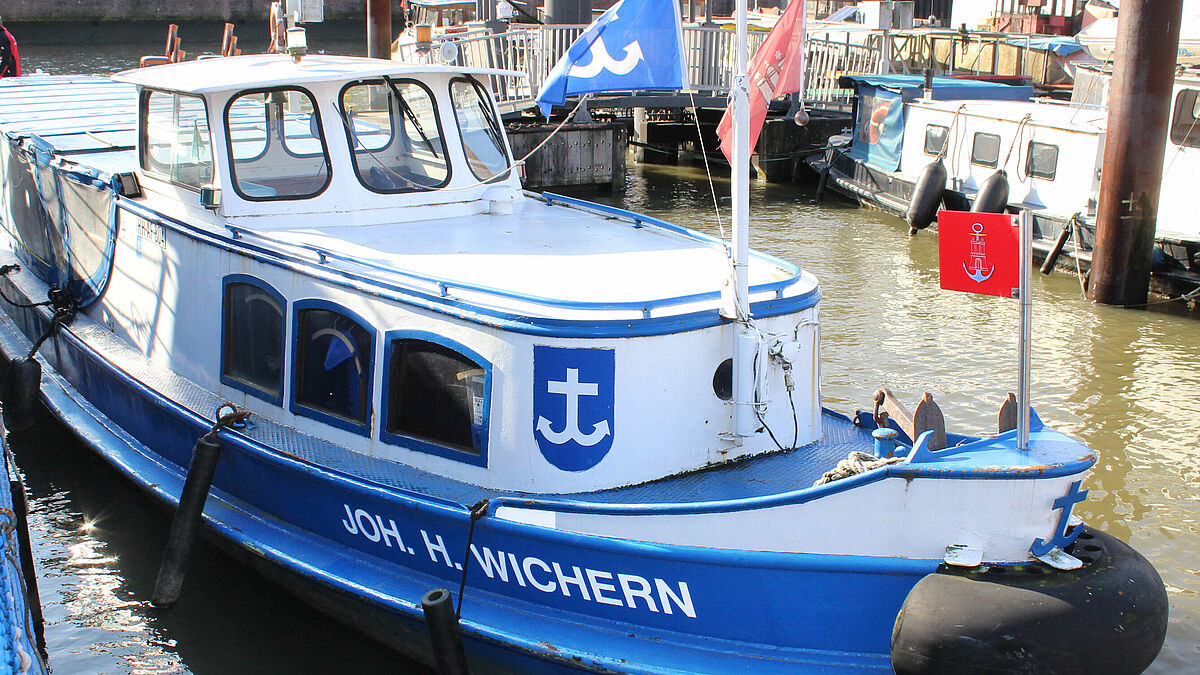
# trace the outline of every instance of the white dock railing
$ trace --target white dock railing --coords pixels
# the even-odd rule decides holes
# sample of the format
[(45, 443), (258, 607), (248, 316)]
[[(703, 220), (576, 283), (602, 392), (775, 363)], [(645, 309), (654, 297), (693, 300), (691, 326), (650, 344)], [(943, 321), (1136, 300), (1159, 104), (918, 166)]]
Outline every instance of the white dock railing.
[[(494, 68), (521, 71), (526, 77), (492, 76), (490, 82), (502, 111), (517, 110), (531, 106), (538, 90), (555, 64), (587, 25), (512, 25), (507, 32), (493, 34), (483, 30), (438, 36), (432, 49), (421, 53), (414, 44), (399, 45), (396, 57), (403, 61), (443, 63), (472, 68)], [(804, 100), (811, 106), (845, 106), (854, 92), (837, 87), (837, 79), (843, 74), (879, 73), (882, 50), (878, 43), (860, 44), (809, 38), (805, 93)], [(685, 26), (683, 30), (684, 54), (693, 91), (718, 96), (727, 94), (732, 83), (734, 58), (734, 30), (719, 27)], [(766, 38), (766, 32), (754, 31), (749, 36), (751, 53), (757, 50)], [(456, 47), (441, 49), (444, 43), (453, 43)]]

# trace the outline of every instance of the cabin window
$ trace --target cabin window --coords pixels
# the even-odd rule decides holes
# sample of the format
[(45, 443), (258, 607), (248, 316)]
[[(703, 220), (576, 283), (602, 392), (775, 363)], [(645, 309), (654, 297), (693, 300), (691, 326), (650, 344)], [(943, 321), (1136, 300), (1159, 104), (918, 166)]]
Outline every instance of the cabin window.
[(155, 91), (147, 91), (142, 94), (141, 166), (146, 171), (163, 175), (173, 182), (196, 189), (212, 183), (214, 174), (211, 142), (205, 103), (201, 97)]
[(459, 346), (448, 344), (444, 339), (404, 336), (389, 340), (385, 388), (388, 396), (383, 436), (385, 440), (408, 447), (478, 464), (485, 463), (490, 367), (478, 356)]
[(359, 321), (340, 309), (321, 301), (307, 301), (297, 304), (295, 338), (293, 411), (323, 421), (332, 425), (365, 434), (368, 430), (373, 361), (373, 336)]
[(490, 98), (477, 81), (464, 79), (456, 79), (451, 82), (451, 94), (455, 113), (469, 167), (474, 175), (481, 180), (488, 180), (506, 171), (510, 167), (503, 139), (503, 132)]
[(352, 151), (353, 162), (359, 179), (369, 190), (385, 193), (409, 192), (439, 187), (448, 183), (450, 172), (445, 144), (432, 95), (424, 86), (414, 81), (386, 78), (379, 80), (352, 83), (342, 90), (340, 112)]
[(986, 133), (976, 133), (974, 136), (971, 161), (975, 164), (994, 168), (998, 166), (998, 158), (1000, 147), (1000, 136)]
[(234, 189), (239, 195), (248, 200), (259, 201), (308, 198), (319, 194), (329, 184), (331, 171), (319, 115), (311, 95), (302, 90), (289, 87), (243, 93), (232, 100), (224, 111)]
[(1170, 137), (1173, 144), (1189, 147), (1200, 147), (1200, 91), (1192, 89), (1183, 89), (1176, 95), (1170, 130)]
[(1027, 176), (1051, 180), (1055, 178), (1059, 150), (1057, 145), (1041, 143), (1034, 141), (1029, 141), (1025, 171)]
[(281, 402), (283, 381), (282, 370), (284, 352), (285, 302), (282, 296), (272, 288), (250, 277), (236, 275), (226, 278), (223, 301), (222, 368), (222, 382), (277, 404)]
[(924, 153), (928, 155), (936, 156), (940, 156), (946, 144), (948, 133), (948, 127), (937, 125), (927, 125), (925, 138)]

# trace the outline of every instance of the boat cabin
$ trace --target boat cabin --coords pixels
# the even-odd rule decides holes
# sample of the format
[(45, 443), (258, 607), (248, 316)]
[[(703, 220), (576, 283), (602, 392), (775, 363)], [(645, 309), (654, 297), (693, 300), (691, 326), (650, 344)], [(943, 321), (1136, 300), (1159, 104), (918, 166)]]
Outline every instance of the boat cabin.
[(751, 310), (759, 338), (754, 380), (756, 429), (748, 438), (731, 434), (731, 365), (735, 310), (729, 294), (730, 260), (726, 243), (658, 220), (564, 197), (523, 193), (493, 99), (479, 78), (496, 72), (343, 57), (265, 55), (198, 61), (124, 72), (113, 79), (136, 86), (138, 196), (119, 200), (112, 272), (98, 284), (90, 315), (147, 359), (205, 391), (254, 411), (256, 421), (305, 442), (322, 442), (481, 486), (520, 491), (576, 492), (638, 483), (746, 456), (804, 445), (820, 436), (817, 360), (817, 281), (794, 265), (757, 253), (750, 264)]

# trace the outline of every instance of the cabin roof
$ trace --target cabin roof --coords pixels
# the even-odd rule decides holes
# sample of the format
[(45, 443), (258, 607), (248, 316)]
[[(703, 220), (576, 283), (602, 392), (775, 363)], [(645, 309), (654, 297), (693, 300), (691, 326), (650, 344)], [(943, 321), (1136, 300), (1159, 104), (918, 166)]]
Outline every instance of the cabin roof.
[(112, 75), (112, 79), (140, 86), (183, 93), (204, 94), (286, 84), (302, 85), (307, 83), (391, 76), (411, 76), (425, 74), (439, 74), (524, 75), (518, 71), (406, 63), (381, 59), (313, 54), (306, 55), (297, 63), (284, 54), (259, 54), (197, 60), (129, 70)]

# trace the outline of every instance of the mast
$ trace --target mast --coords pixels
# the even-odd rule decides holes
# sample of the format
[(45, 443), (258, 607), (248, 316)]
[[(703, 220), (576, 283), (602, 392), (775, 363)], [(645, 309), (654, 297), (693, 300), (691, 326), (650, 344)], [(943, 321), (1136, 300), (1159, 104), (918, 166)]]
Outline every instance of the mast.
[(750, 317), (748, 282), (749, 244), (749, 98), (747, 80), (748, 59), (747, 30), (747, 0), (736, 0), (735, 71), (730, 103), (733, 107), (732, 200), (732, 254), (734, 293), (738, 324), (736, 330), (733, 353), (733, 408), (732, 431), (736, 442), (755, 433), (753, 357), (756, 350), (756, 341), (748, 321)]

